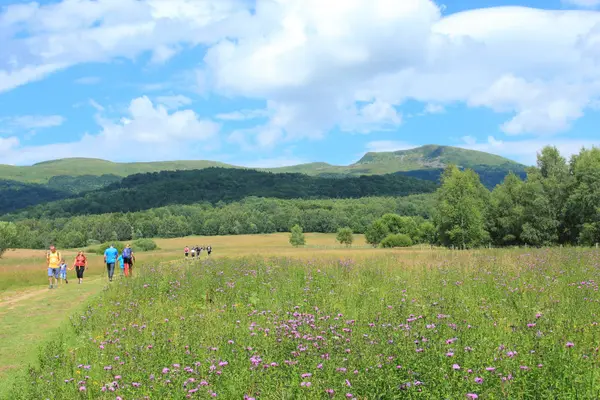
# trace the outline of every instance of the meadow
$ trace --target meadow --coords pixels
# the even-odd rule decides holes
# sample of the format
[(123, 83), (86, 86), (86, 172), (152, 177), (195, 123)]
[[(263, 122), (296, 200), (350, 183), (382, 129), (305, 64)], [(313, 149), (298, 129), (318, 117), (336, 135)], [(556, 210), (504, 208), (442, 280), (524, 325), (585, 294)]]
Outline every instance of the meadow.
[[(397, 398), (420, 399), (594, 399), (600, 397), (598, 345), (600, 341), (598, 290), (600, 258), (599, 250), (566, 249), (453, 251), (445, 250), (386, 250), (334, 248), (331, 237), (310, 249), (288, 248), (287, 253), (273, 257), (283, 238), (275, 235), (261, 240), (265, 247), (234, 245), (235, 238), (225, 238), (231, 249), (214, 258), (185, 262), (180, 255), (165, 263), (146, 262), (134, 279), (122, 279), (107, 287), (70, 318), (70, 323), (42, 347), (38, 360), (8, 395), (10, 399), (180, 399), (193, 398), (258, 399), (388, 399)], [(172, 239), (158, 244), (165, 253), (191, 243), (188, 239)]]

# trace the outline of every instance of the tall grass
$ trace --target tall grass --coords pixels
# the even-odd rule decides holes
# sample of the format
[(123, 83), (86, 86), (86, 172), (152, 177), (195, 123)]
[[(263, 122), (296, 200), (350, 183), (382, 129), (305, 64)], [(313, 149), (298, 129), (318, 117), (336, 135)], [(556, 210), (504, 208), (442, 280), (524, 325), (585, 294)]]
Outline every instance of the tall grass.
[(40, 365), (15, 387), (10, 399), (175, 399), (216, 397), (226, 399), (315, 399), (330, 398), (383, 399), (595, 399), (600, 397), (598, 346), (600, 342), (598, 278), (600, 270), (600, 252), (569, 249), (537, 251), (487, 251), (464, 253), (435, 252), (420, 263), (406, 263), (401, 257), (390, 255), (362, 261), (321, 259), (299, 261), (283, 258), (266, 260), (258, 258), (207, 260), (197, 263), (175, 263), (146, 269), (134, 279), (117, 282), (81, 315), (73, 316), (71, 333), (48, 344), (41, 352)]

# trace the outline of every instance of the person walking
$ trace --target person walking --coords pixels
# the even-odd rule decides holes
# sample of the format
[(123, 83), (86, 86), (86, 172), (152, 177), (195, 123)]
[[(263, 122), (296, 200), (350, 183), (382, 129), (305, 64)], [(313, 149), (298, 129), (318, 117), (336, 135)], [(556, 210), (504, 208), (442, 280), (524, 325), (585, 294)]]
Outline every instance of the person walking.
[(117, 260), (119, 264), (120, 272), (120, 276), (123, 277), (125, 276), (125, 265), (122, 253), (118, 258)]
[(209, 246), (207, 246), (207, 252), (208, 256), (210, 256), (212, 252), (212, 248), (209, 244)]
[(125, 275), (126, 277), (131, 276), (132, 276), (132, 271), (134, 260), (135, 260), (132, 249), (130, 244), (127, 244), (122, 254), (124, 265), (124, 269)]
[(63, 278), (68, 285), (67, 272), (67, 265), (64, 259), (61, 259), (61, 262), (59, 266), (59, 274), (58, 285), (60, 286), (62, 279), (63, 281)]
[(117, 249), (111, 244), (105, 251), (104, 256), (104, 261), (107, 267), (108, 277), (110, 282), (112, 282), (115, 266), (119, 253)]
[(190, 255), (189, 254), (190, 250), (188, 246), (187, 245), (184, 249), (184, 254), (186, 258)]
[(47, 254), (47, 274), (49, 282), (49, 289), (53, 289), (53, 288), (57, 287), (60, 269), (60, 263), (62, 258), (60, 252), (58, 252), (55, 246), (51, 244), (50, 250)]
[(74, 266), (78, 280), (79, 284), (81, 284), (83, 280), (83, 276), (85, 269), (87, 266), (87, 258), (82, 250), (77, 255), (74, 261)]

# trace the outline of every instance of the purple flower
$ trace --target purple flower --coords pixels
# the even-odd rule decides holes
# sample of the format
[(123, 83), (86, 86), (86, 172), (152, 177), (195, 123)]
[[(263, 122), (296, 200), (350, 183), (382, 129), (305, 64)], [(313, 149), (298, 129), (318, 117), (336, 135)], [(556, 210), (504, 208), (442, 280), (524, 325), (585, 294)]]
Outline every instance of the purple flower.
[(477, 377), (474, 379), (475, 383), (480, 384), (484, 383), (483, 382), (483, 378), (479, 377)]
[(474, 393), (469, 393), (465, 396), (469, 399), (477, 399), (478, 397), (478, 395)]
[(460, 370), (461, 366), (460, 368), (460, 365), (456, 364), (453, 364), (452, 368), (455, 370)]
[(566, 345), (567, 348), (571, 348), (574, 347), (574, 343), (570, 342), (567, 342)]

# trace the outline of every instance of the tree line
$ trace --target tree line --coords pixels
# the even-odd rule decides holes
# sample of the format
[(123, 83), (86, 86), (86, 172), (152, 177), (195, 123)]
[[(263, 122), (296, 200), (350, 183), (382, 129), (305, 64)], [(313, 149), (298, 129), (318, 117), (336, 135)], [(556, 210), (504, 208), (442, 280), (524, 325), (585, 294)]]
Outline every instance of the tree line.
[(286, 199), (323, 199), (358, 198), (374, 196), (404, 196), (413, 194), (434, 192), (439, 187), (436, 183), (396, 174), (362, 176), (358, 177), (334, 178), (315, 177), (297, 173), (276, 173), (213, 167), (201, 170), (181, 171), (168, 171), (131, 175), (100, 190), (85, 193), (78, 197), (38, 205), (12, 215), (4, 216), (5, 220), (67, 217), (90, 214), (101, 214), (119, 212), (133, 212), (176, 204), (191, 204), (201, 202), (208, 202), (214, 204), (220, 201), (227, 202), (235, 202), (251, 196)]
[(17, 237), (13, 239), (13, 247), (26, 248), (46, 248), (51, 242), (62, 248), (77, 248), (112, 241), (124, 241), (142, 238), (171, 238), (198, 235), (208, 236), (217, 235), (258, 234), (281, 232), (289, 232), (292, 226), (299, 224), (308, 232), (334, 233), (341, 227), (350, 227), (354, 233), (364, 233), (373, 221), (389, 212), (417, 217), (422, 220), (430, 216), (434, 206), (434, 194), (422, 194), (403, 197), (375, 197), (355, 199), (291, 200), (250, 197), (238, 202), (211, 204), (207, 202), (193, 205), (176, 205), (130, 213), (116, 213), (60, 218), (25, 219), (11, 222)]

